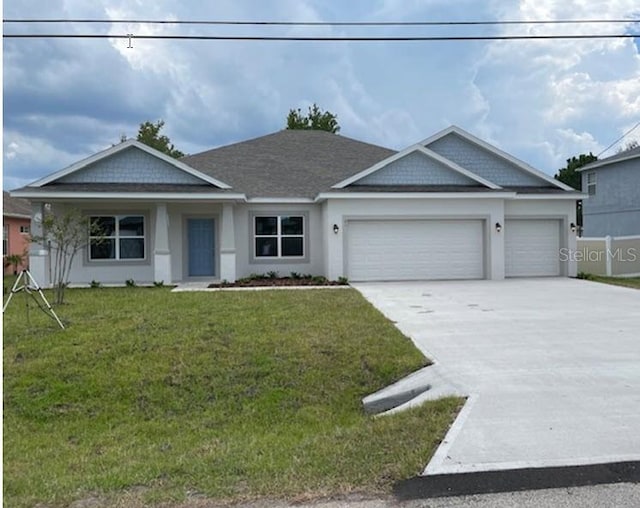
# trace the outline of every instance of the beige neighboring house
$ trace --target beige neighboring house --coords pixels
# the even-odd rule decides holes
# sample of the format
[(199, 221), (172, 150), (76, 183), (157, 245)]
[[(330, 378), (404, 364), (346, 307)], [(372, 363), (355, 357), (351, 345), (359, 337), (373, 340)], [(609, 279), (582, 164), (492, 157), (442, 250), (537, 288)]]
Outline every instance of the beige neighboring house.
[[(28, 253), (30, 233), (31, 215), (31, 207), (28, 200), (13, 197), (7, 192), (3, 191), (3, 258), (4, 274), (12, 274), (17, 271), (24, 269), (28, 266)], [(15, 254), (23, 256), (23, 263), (18, 266), (16, 271), (16, 266), (6, 263), (7, 256)]]

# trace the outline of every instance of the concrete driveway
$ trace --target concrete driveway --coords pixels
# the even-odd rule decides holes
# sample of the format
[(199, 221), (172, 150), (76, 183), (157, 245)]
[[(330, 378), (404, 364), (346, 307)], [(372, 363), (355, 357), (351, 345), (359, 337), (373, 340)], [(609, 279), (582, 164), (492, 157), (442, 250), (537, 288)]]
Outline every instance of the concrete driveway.
[(398, 326), (434, 364), (441, 377), (451, 382), (451, 392), (467, 394), (469, 399), (423, 474), (435, 474), (640, 460), (640, 291), (581, 280), (555, 278), (551, 279), (514, 279), (502, 281), (363, 283), (354, 285), (366, 298)]

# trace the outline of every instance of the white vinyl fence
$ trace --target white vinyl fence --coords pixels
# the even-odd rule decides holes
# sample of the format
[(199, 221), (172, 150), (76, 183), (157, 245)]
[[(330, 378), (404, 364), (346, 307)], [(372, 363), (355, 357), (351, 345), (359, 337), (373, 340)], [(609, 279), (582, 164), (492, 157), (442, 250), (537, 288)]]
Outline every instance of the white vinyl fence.
[(576, 257), (578, 264), (578, 272), (609, 276), (640, 276), (640, 236), (612, 237), (608, 236), (603, 238), (578, 238)]

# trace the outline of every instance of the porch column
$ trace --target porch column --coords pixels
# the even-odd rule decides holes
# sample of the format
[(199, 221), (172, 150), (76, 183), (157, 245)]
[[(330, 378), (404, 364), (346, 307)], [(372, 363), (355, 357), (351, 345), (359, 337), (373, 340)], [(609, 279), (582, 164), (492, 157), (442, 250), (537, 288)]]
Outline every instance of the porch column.
[(222, 213), (220, 247), (220, 279), (232, 282), (236, 281), (236, 257), (235, 236), (234, 213), (233, 203), (224, 203)]
[(171, 271), (171, 255), (169, 247), (169, 220), (166, 203), (158, 203), (156, 206), (155, 229), (154, 256), (154, 281), (158, 282), (163, 281), (166, 283), (172, 282)]
[[(51, 284), (49, 267), (50, 265), (50, 254), (45, 241), (38, 242), (32, 241), (29, 247), (29, 269), (38, 284), (42, 287), (47, 287)], [(31, 222), (30, 229), (32, 237), (43, 237), (43, 226), (42, 222), (44, 214), (44, 203), (40, 202), (31, 202)]]

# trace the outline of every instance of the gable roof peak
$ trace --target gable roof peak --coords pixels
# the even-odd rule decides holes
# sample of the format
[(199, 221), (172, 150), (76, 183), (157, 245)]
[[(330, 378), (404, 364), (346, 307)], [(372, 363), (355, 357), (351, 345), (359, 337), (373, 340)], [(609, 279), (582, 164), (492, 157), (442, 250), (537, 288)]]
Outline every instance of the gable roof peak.
[(172, 166), (197, 178), (222, 189), (231, 189), (229, 185), (199, 171), (178, 160), (135, 139), (130, 139), (119, 143), (90, 156), (34, 182), (28, 185), (31, 187), (41, 187), (56, 181), (66, 176), (84, 169), (93, 164), (116, 154), (132, 148), (140, 150)]
[(522, 171), (549, 183), (554, 187), (573, 192), (575, 189), (555, 179), (549, 175), (533, 167), (527, 163), (515, 157), (495, 146), (479, 138), (467, 131), (455, 125), (451, 125), (419, 143), (426, 147), (451, 134), (455, 134), (469, 142), (477, 146), (499, 158), (505, 160), (518, 168)]

